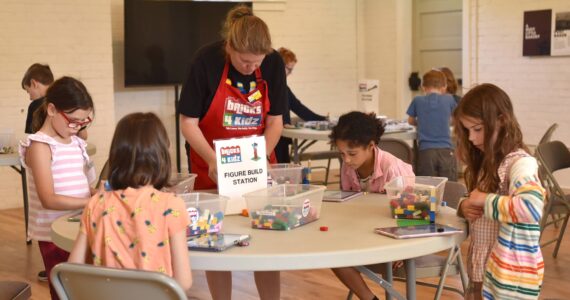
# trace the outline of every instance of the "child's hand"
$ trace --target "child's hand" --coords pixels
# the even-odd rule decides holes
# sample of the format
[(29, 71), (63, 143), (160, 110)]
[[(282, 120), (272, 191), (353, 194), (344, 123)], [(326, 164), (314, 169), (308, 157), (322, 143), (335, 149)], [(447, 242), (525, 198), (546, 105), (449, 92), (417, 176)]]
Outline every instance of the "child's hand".
[(100, 189), (97, 189), (93, 187), (90, 187), (90, 192), (91, 196), (95, 195)]
[(470, 193), (469, 198), (472, 201), (473, 205), (478, 207), (483, 208), (484, 207), (487, 194), (482, 192), (477, 189), (475, 189)]
[(483, 214), (483, 208), (474, 204), (474, 201), (471, 197), (461, 202), (461, 206), (459, 208), (466, 219), (471, 222), (476, 220), (482, 216)]

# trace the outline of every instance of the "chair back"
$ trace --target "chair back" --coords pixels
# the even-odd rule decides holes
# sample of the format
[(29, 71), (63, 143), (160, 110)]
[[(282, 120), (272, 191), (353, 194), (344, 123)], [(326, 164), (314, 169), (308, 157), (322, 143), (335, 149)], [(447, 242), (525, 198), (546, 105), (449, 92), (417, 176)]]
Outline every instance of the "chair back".
[(552, 202), (560, 200), (565, 202), (565, 192), (559, 184), (553, 173), (559, 170), (570, 168), (570, 152), (564, 143), (557, 141), (551, 141), (553, 142), (548, 142), (538, 145), (535, 153), (540, 165), (539, 174), (542, 183), (547, 191), (549, 202), (545, 208), (548, 212)]
[(548, 172), (553, 173), (556, 171), (567, 168), (570, 168), (570, 152), (564, 143), (557, 141), (553, 141), (537, 145), (536, 154), (541, 164), (546, 170)]
[(379, 148), (385, 151), (390, 153), (408, 164), (412, 164), (413, 158), (413, 152), (411, 147), (404, 141), (399, 139), (389, 138), (382, 138), (378, 144)]
[(460, 198), (465, 196), (467, 189), (465, 185), (459, 182), (447, 181), (444, 188), (443, 198), (442, 200), (446, 202), (448, 206), (452, 208), (457, 209), (459, 202)]
[(187, 299), (185, 293), (174, 279), (161, 273), (156, 272), (98, 267), (92, 265), (65, 263), (61, 263), (54, 267), (51, 273), (52, 283), (58, 295), (61, 300), (89, 300), (112, 299), (122, 300), (137, 299), (170, 299), (183, 300)]
[(549, 127), (539, 142), (539, 145), (550, 141), (553, 133), (558, 127), (558, 125), (556, 122)]
[(100, 173), (99, 178), (96, 184), (96, 188), (98, 189), (102, 181), (104, 181), (108, 179), (109, 175), (109, 161), (107, 160), (104, 165)]

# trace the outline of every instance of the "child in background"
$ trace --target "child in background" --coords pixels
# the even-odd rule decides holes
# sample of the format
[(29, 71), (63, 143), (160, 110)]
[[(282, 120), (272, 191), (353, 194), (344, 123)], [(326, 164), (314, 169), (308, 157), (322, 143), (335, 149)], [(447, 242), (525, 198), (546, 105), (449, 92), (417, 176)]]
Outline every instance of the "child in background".
[(22, 80), (21, 87), (28, 93), (31, 102), (28, 107), (26, 122), (25, 133), (29, 134), (33, 133), (32, 128), (33, 113), (41, 106), (45, 98), (46, 92), (49, 86), (54, 81), (54, 77), (49, 66), (36, 63), (28, 68)]
[[(379, 193), (385, 192), (384, 185), (391, 180), (399, 176), (415, 176), (411, 166), (389, 153), (382, 150), (377, 146), (384, 131), (384, 127), (381, 121), (376, 118), (375, 114), (366, 114), (361, 112), (353, 111), (340, 117), (337, 125), (333, 128), (330, 136), (331, 143), (335, 144), (341, 154), (343, 162), (341, 168), (341, 190), (361, 191)], [(361, 299), (378, 299), (368, 287), (357, 270), (351, 266), (343, 268), (334, 268), (333, 271), (340, 280)], [(395, 267), (401, 266), (401, 262), (395, 264)]]
[(537, 299), (539, 295), (544, 273), (544, 264), (539, 244), (540, 230), (539, 224), (542, 214), (545, 193), (537, 176), (538, 166), (536, 160), (530, 155), (524, 143), (520, 127), (514, 114), (511, 102), (507, 94), (499, 88), (491, 84), (482, 84), (472, 89), (464, 96), (456, 110), (454, 118), (459, 159), (466, 165), (465, 180), (471, 195), (459, 204), (458, 213), (469, 220), (471, 239), (468, 257), (468, 269), (471, 281), (468, 299), (516, 299)]
[(415, 97), (407, 110), (408, 117), (408, 123), (417, 127), (419, 145), (419, 149), (416, 167), (416, 174), (420, 176), (435, 176), (446, 177), (451, 181), (457, 181), (457, 165), (451, 140), (450, 129), (450, 122), (453, 111), (457, 104), (451, 95), (446, 94), (446, 76), (440, 71), (432, 70), (423, 75), (422, 88), (425, 95)]
[[(59, 217), (65, 214), (69, 214), (71, 210), (83, 208), (91, 196), (90, 183), (95, 180), (95, 173), (87, 153), (85, 141), (76, 136), (79, 129), (91, 123), (94, 107), (92, 100), (84, 85), (77, 80), (69, 77), (64, 77), (54, 82), (47, 90), (45, 100), (40, 108), (36, 112), (37, 120), (43, 124), (37, 132), (28, 136), (26, 140), (22, 142), (19, 148), (22, 164), (27, 169), (30, 206), (29, 233), (31, 239), (38, 241), (45, 268), (48, 275), (54, 265), (67, 260), (69, 253), (52, 244), (50, 235), (51, 223)], [(58, 298), (50, 283), (50, 291), (53, 300)]]
[(122, 118), (118, 123), (112, 142), (108, 162), (110, 175), (105, 190), (101, 190), (91, 198), (84, 211), (81, 221), (81, 228), (68, 262), (79, 263), (88, 263), (100, 266), (119, 268), (139, 269), (163, 273), (174, 278), (185, 291), (193, 285), (186, 241), (186, 229), (189, 224), (189, 220), (183, 200), (170, 193), (159, 191), (168, 184), (171, 171), (168, 135), (162, 123), (154, 113), (133, 113)]
[[(25, 134), (31, 134), (36, 132), (43, 124), (41, 119), (36, 122), (33, 122), (34, 114), (43, 103), (48, 88), (54, 81), (54, 76), (48, 64), (44, 65), (36, 63), (29, 67), (23, 77), (21, 84), (22, 88), (27, 92), (30, 98), (31, 102), (28, 107), (25, 130)], [(85, 140), (87, 139), (87, 132), (84, 127), (76, 135)]]
[(457, 104), (458, 104), (461, 99), (461, 97), (455, 93), (457, 93), (458, 86), (457, 83), (452, 71), (448, 68), (446, 67), (442, 67), (438, 69), (445, 74), (446, 79), (446, 83), (447, 87), (446, 88), (446, 93), (452, 96)]

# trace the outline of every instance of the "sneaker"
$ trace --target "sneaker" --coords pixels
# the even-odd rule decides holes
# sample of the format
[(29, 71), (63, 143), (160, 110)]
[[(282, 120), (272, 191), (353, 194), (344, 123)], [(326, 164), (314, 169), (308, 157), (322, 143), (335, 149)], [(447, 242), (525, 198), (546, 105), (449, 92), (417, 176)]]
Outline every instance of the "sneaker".
[(47, 282), (48, 281), (48, 277), (46, 271), (44, 270), (38, 273), (37, 277), (39, 281), (43, 281)]

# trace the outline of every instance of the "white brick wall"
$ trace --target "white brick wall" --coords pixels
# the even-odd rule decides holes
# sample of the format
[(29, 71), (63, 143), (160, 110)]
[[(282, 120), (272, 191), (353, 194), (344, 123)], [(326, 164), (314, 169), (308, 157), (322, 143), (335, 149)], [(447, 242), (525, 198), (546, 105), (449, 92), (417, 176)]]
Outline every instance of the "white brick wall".
[[(285, 46), (295, 52), (299, 61), (292, 76), (288, 77), (290, 86), (296, 95), (300, 99), (312, 109), (322, 114), (339, 115), (356, 107), (356, 84), (357, 80), (356, 47), (356, 0), (333, 2), (326, 0), (287, 0), (282, 10), (258, 10), (254, 3), (254, 12), (267, 23), (271, 32), (274, 48)], [(123, 0), (111, 0), (111, 12), (112, 24), (115, 97), (115, 109), (116, 121), (126, 114), (136, 111), (152, 111), (158, 114), (169, 131), (171, 142), (174, 143), (174, 87), (124, 88), (123, 43), (124, 37)], [(186, 166), (186, 157), (182, 146), (181, 157), (183, 170)], [(170, 151), (174, 161), (175, 157), (174, 147)], [(328, 147), (325, 143), (321, 143), (320, 148)]]
[[(49, 63), (56, 77), (67, 75), (75, 77), (83, 81), (94, 100), (96, 109), (95, 123), (89, 129), (89, 142), (97, 145), (97, 153), (93, 158), (100, 167), (104, 161), (100, 159), (108, 150), (110, 133), (112, 134), (114, 118), (114, 107), (112, 79), (113, 74), (111, 57), (110, 10), (109, 1), (77, 1), (69, 0), (29, 1), (3, 1), (0, 10), (0, 66), (0, 103), (1, 107), (0, 128), (13, 128), (18, 140), (24, 136), (24, 127), (28, 104), (28, 96), (20, 86), (22, 77), (26, 69), (34, 62)], [(23, 206), (19, 175), (8, 167), (1, 167), (0, 172), (0, 193), (2, 197), (0, 209)]]
[[(174, 89), (161, 87), (124, 89), (123, 84), (123, 0), (80, 2), (69, 0), (56, 0), (47, 2), (29, 1), (3, 1), (0, 11), (0, 66), (0, 102), (2, 106), (0, 128), (13, 128), (21, 138), (28, 102), (26, 93), (18, 87), (24, 71), (33, 62), (50, 63), (56, 76), (73, 75), (84, 81), (96, 102), (97, 122), (91, 127), (89, 141), (97, 145), (96, 164), (101, 165), (105, 161), (114, 125), (120, 117), (134, 111), (155, 111), (171, 131), (171, 140), (174, 141)], [(275, 47), (286, 46), (296, 52), (299, 62), (294, 73), (289, 79), (289, 84), (300, 99), (315, 111), (337, 115), (356, 108), (356, 83), (360, 76), (380, 79), (380, 111), (390, 116), (401, 118), (409, 97), (406, 88), (411, 59), (409, 47), (411, 0), (345, 0), (332, 2), (328, 0), (288, 0), (276, 10), (254, 10), (270, 27)], [(464, 0), (464, 7), (469, 8), (465, 32), (471, 34), (464, 44), (471, 53), (465, 57), (464, 74), (467, 86), (475, 82), (493, 82), (505, 89), (512, 98), (527, 141), (535, 144), (551, 122), (557, 122), (561, 125), (553, 137), (570, 144), (569, 121), (565, 117), (570, 111), (569, 101), (570, 95), (570, 61), (567, 57), (534, 58), (522, 57), (522, 25), (523, 11), (550, 8), (562, 11), (570, 11), (570, 2), (565, 0), (534, 1), (530, 0)], [(12, 169), (0, 168), (0, 193), (7, 195), (0, 203), (0, 209), (22, 205), (19, 178)]]
[(472, 61), (466, 61), (470, 66), (470, 81), (463, 85), (468, 87), (476, 83), (490, 82), (497, 85), (506, 91), (513, 102), (516, 114), (521, 125), (526, 142), (530, 144), (536, 144), (549, 126), (556, 121), (560, 125), (553, 137), (570, 145), (570, 121), (567, 117), (570, 112), (570, 57), (522, 57), (523, 12), (531, 10), (550, 9), (557, 11), (570, 11), (570, 1), (564, 0), (539, 1), (525, 0), (505, 0), (499, 1), (485, 0), (471, 1), (465, 1), (470, 10), (470, 28), (465, 28), (473, 33), (470, 39)]

